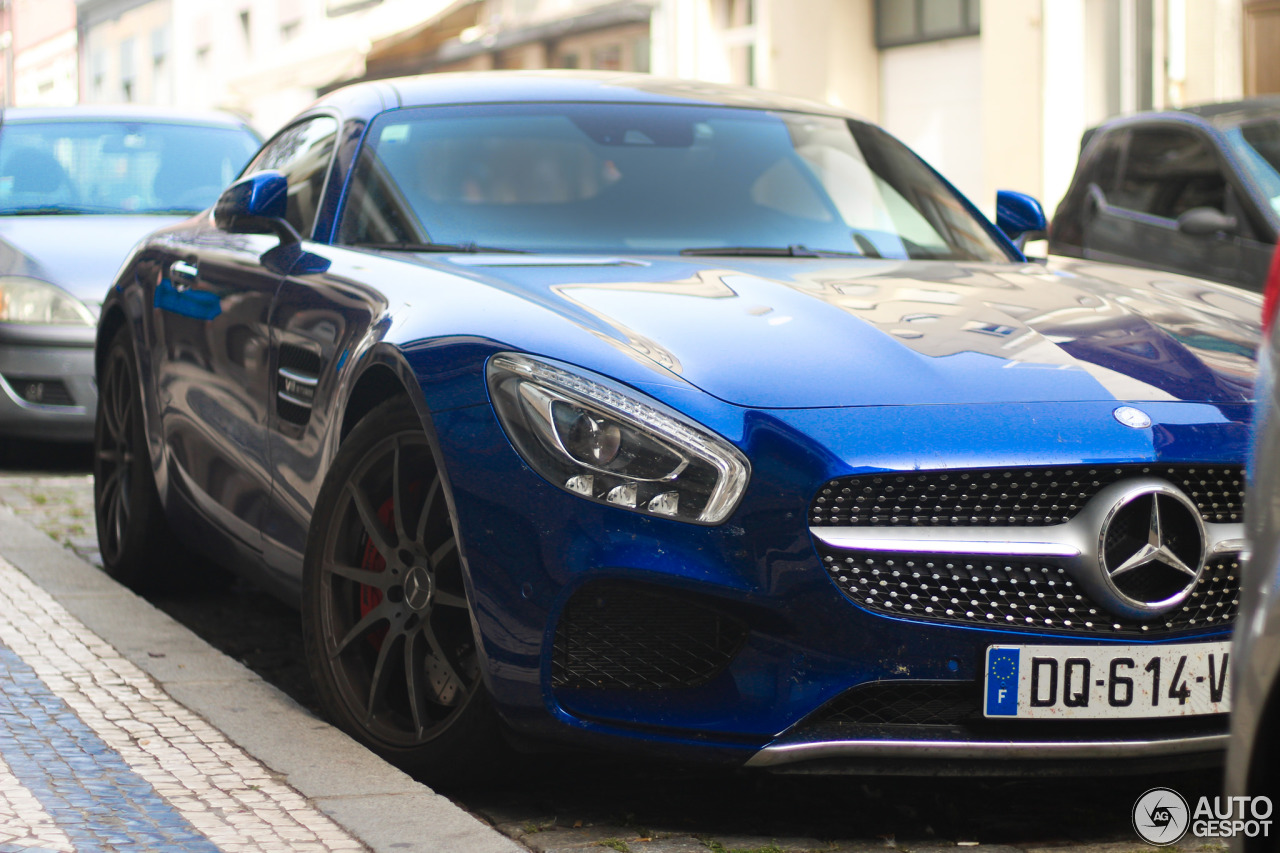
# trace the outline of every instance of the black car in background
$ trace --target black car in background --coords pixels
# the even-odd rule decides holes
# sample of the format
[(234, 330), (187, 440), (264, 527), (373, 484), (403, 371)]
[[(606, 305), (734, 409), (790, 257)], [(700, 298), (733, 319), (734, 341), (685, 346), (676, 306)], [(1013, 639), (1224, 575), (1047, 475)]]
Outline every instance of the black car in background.
[(1280, 228), (1280, 96), (1118, 117), (1084, 133), (1080, 159), (1070, 188), (1057, 210), (1050, 226), (1049, 251), (1053, 254), (1167, 270), (1261, 291)]

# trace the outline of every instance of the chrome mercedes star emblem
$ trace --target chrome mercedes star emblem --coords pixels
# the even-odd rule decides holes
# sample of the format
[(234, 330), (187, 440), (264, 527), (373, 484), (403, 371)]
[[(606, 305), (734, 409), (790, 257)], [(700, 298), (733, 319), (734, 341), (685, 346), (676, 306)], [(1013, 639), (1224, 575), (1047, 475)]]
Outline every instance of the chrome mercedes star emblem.
[(411, 569), (405, 578), (404, 587), (404, 597), (410, 608), (415, 611), (420, 611), (426, 608), (430, 602), (433, 590), (433, 580), (430, 572), (419, 566)]
[[(1110, 570), (1110, 576), (1114, 578), (1157, 561), (1191, 578), (1198, 577), (1199, 569), (1190, 567), (1171, 549), (1162, 532), (1160, 505), (1163, 496), (1153, 493), (1150, 503), (1151, 508), (1147, 539), (1143, 545), (1120, 565)], [(1169, 497), (1164, 495), (1163, 500), (1170, 501)]]
[(1199, 511), (1184, 494), (1171, 485), (1151, 484), (1127, 492), (1112, 505), (1101, 526), (1098, 552), (1107, 591), (1116, 598), (1121, 610), (1153, 615), (1167, 612), (1182, 603), (1196, 585), (1205, 564), (1206, 532)]
[(1120, 424), (1136, 429), (1144, 429), (1150, 427), (1152, 423), (1151, 417), (1141, 410), (1131, 406), (1121, 406), (1114, 410), (1113, 415)]

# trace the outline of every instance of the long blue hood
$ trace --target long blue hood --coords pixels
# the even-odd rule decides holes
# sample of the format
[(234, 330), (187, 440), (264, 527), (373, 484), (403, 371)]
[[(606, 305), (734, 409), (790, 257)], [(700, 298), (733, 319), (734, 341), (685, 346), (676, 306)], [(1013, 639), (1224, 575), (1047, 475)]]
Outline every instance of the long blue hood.
[(96, 309), (132, 247), (148, 233), (181, 220), (186, 217), (148, 215), (34, 215), (0, 217), (0, 275), (30, 276), (59, 286)]
[(727, 402), (760, 409), (881, 405), (1180, 400), (1224, 404), (1250, 401), (1259, 335), (1259, 300), (1253, 294), (1171, 274), (1084, 262), (1012, 265), (854, 260), (635, 258), (608, 263), (509, 256), (422, 259), (538, 306), (516, 344), (532, 350), (564, 350), (543, 339), (567, 333), (564, 321), (629, 352)]

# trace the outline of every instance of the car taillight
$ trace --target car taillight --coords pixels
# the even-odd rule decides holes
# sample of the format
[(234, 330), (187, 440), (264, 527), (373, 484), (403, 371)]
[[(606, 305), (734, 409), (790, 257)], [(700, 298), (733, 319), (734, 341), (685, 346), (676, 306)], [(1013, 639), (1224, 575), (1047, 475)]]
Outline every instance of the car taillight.
[(1264, 335), (1268, 333), (1275, 318), (1277, 303), (1280, 298), (1280, 243), (1273, 255), (1263, 293), (1262, 324)]

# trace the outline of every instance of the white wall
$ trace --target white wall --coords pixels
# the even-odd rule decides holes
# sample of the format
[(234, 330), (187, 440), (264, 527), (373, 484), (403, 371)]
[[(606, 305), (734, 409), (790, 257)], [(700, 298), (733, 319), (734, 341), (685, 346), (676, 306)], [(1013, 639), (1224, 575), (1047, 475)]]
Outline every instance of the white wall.
[(887, 49), (881, 53), (880, 77), (881, 81), (880, 122), (886, 129), (918, 153), (983, 210), (994, 208), (994, 198), (989, 203), (984, 197), (982, 102), (982, 55), (980, 37), (972, 37)]

